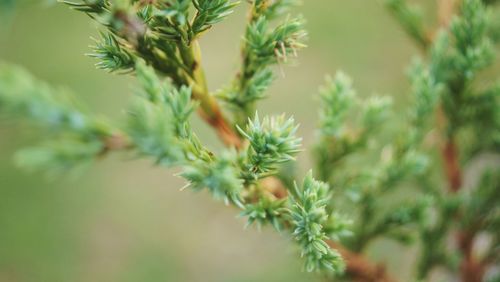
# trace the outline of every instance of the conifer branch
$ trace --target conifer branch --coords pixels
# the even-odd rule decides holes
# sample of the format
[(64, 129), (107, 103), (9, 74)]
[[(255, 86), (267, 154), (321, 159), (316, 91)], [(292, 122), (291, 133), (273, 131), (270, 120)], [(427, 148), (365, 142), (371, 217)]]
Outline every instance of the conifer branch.
[[(340, 244), (330, 239), (324, 241), (328, 246), (340, 254), (345, 262), (345, 275), (356, 281), (367, 282), (371, 281), (384, 282), (393, 282), (397, 281), (389, 274), (383, 265), (377, 265), (361, 254), (353, 252)], [(280, 181), (266, 181), (262, 183), (268, 184), (264, 186), (271, 193), (279, 199), (286, 199), (288, 194), (288, 190)], [(268, 185), (271, 182), (275, 185)]]
[[(408, 245), (419, 238), (420, 248), (416, 277), (424, 281), (433, 269), (440, 266), (453, 273), (460, 273), (462, 281), (481, 281), (488, 270), (499, 259), (495, 251), (499, 244), (498, 191), (500, 175), (497, 167), (482, 173), (471, 194), (466, 188), (463, 173), (466, 164), (481, 153), (500, 149), (499, 84), (478, 87), (473, 83), (479, 72), (493, 64), (495, 39), (491, 27), (487, 4), (495, 1), (467, 0), (441, 0), (438, 6), (439, 31), (430, 32), (418, 10), (405, 0), (388, 0), (386, 5), (405, 30), (425, 52), (425, 59), (416, 60), (409, 71), (411, 106), (399, 113), (389, 97), (378, 96), (362, 99), (357, 96), (352, 80), (340, 71), (320, 91), (319, 139), (314, 149), (318, 181), (310, 171), (297, 186), (295, 172), (288, 166), (302, 148), (294, 120), (283, 115), (260, 118), (256, 110), (257, 101), (262, 99), (275, 77), (273, 67), (285, 62), (304, 46), (303, 19), (295, 17), (276, 22), (297, 1), (289, 0), (252, 0), (243, 42), (241, 69), (229, 86), (214, 95), (209, 92), (202, 65), (199, 38), (232, 13), (238, 2), (227, 0), (176, 0), (142, 1), (83, 0), (77, 3), (65, 2), (74, 9), (88, 15), (104, 27), (90, 55), (98, 60), (96, 67), (116, 74), (134, 74), (139, 82), (139, 88), (127, 112), (125, 126), (121, 127), (94, 115), (75, 103), (65, 91), (49, 86), (16, 67), (0, 65), (0, 111), (7, 116), (26, 119), (51, 133), (49, 140), (36, 147), (21, 151), (17, 156), (18, 163), (27, 168), (59, 173), (90, 163), (111, 151), (123, 151), (152, 159), (158, 165), (178, 168), (188, 187), (209, 192), (213, 197), (239, 209), (249, 225), (270, 225), (295, 241), (304, 260), (304, 270), (319, 271), (355, 281), (395, 281), (382, 264), (372, 262), (362, 253), (375, 239), (384, 238)], [(197, 111), (212, 126), (227, 146), (219, 152), (212, 152), (193, 131), (189, 118)], [(444, 147), (441, 151), (444, 171), (442, 178), (448, 182), (449, 191), (442, 191), (432, 172), (434, 156), (428, 138), (437, 133), (443, 137)], [(491, 250), (481, 257), (476, 257), (474, 247), (477, 234), (492, 234)], [(402, 188), (411, 191), (410, 199), (392, 200)], [(450, 250), (444, 246), (450, 234), (456, 234), (457, 245)], [(216, 98), (229, 105), (233, 119), (227, 117)], [(437, 126), (434, 116), (437, 111), (443, 124)], [(400, 115), (396, 122), (388, 123), (395, 114)], [(454, 258), (456, 253), (460, 254), (460, 263)]]
[(238, 135), (222, 112), (215, 98), (209, 93), (201, 64), (201, 53), (197, 38), (201, 33), (230, 14), (237, 2), (223, 1), (194, 1), (197, 12), (191, 22), (188, 18), (191, 1), (175, 1), (171, 4), (159, 2), (137, 4), (130, 7), (124, 7), (109, 1), (85, 1), (81, 3), (65, 2), (76, 10), (84, 12), (107, 28), (109, 32), (101, 32), (102, 40), (97, 43), (94, 54), (89, 55), (100, 60), (98, 67), (110, 71), (131, 72), (136, 61), (140, 58), (144, 60), (158, 72), (166, 76), (171, 77), (177, 86), (188, 85), (192, 87), (192, 97), (200, 102), (200, 115), (206, 122), (214, 128), (223, 142), (228, 145), (236, 147), (241, 147), (241, 141)]

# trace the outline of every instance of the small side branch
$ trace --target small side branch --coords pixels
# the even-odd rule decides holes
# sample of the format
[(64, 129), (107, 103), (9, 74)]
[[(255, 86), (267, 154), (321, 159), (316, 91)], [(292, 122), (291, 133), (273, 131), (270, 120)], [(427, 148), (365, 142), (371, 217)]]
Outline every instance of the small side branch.
[[(354, 279), (354, 281), (363, 282), (395, 282), (398, 281), (388, 273), (384, 265), (380, 264), (376, 264), (371, 261), (362, 254), (354, 252), (331, 240), (327, 240), (326, 243), (332, 248), (338, 251), (346, 262), (346, 275)], [(261, 183), (271, 193), (279, 199), (287, 197), (288, 191), (281, 181), (275, 177), (268, 177), (270, 178), (263, 179)]]

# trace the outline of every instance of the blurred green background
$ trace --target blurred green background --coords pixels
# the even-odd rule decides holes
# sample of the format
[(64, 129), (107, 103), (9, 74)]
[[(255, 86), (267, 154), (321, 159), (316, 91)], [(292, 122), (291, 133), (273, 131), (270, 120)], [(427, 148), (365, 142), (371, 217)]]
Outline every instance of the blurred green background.
[[(16, 149), (38, 141), (29, 131), (17, 128), (16, 124), (1, 122), (0, 127), (0, 282), (123, 281), (320, 281), (322, 277), (301, 272), (301, 262), (293, 243), (271, 230), (244, 229), (245, 219), (237, 217), (237, 211), (213, 200), (205, 193), (179, 192), (184, 181), (172, 176), (176, 171), (155, 167), (147, 160), (130, 160), (129, 156), (116, 155), (98, 162), (82, 175), (49, 181), (42, 175), (25, 173), (13, 166), (12, 157)], [(306, 146), (313, 143), (318, 104), (315, 95), (326, 74), (341, 69), (350, 74), (360, 95), (376, 93), (393, 95), (399, 106), (405, 103), (408, 86), (405, 75), (406, 67), (418, 51), (378, 1), (356, 0), (306, 0), (300, 11), (308, 19), (309, 48), (300, 53), (299, 61), (293, 66), (284, 68), (285, 73), (270, 90), (270, 98), (261, 103), (261, 113), (292, 113), (301, 125), (300, 131)], [(132, 77), (112, 75), (95, 69), (93, 59), (84, 56), (92, 42), (88, 37), (97, 35), (95, 24), (87, 17), (60, 4), (46, 5), (44, 1), (18, 1), (20, 5), (8, 24), (6, 14), (0, 12), (0, 60), (21, 65), (48, 82), (71, 89), (96, 112), (119, 120), (136, 84)], [(244, 2), (230, 18), (210, 31), (202, 40), (204, 63), (210, 87), (214, 90), (228, 82), (238, 67), (239, 44), (244, 26), (246, 6)], [(388, 253), (404, 251), (393, 243), (379, 242), (369, 255), (389, 262), (389, 268), (403, 278), (412, 270), (407, 263), (398, 262)], [(219, 146), (212, 132), (202, 123), (196, 120), (196, 129), (213, 148)], [(302, 173), (311, 165), (310, 157), (306, 150), (299, 158)]]

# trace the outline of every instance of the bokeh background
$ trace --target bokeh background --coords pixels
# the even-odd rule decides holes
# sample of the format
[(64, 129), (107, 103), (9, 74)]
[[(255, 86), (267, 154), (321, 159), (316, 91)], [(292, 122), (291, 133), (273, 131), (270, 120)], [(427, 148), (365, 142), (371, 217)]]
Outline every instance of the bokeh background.
[[(286, 238), (269, 229), (244, 228), (245, 220), (237, 216), (237, 211), (211, 199), (207, 194), (179, 190), (185, 183), (173, 175), (176, 171), (155, 167), (147, 160), (131, 160), (129, 156), (114, 155), (99, 162), (78, 176), (49, 180), (41, 174), (30, 174), (16, 168), (11, 160), (15, 150), (38, 141), (39, 137), (12, 123), (0, 123), (0, 282), (117, 281), (322, 281), (320, 276), (302, 272), (297, 250)], [(293, 66), (284, 68), (285, 76), (280, 78), (270, 91), (270, 98), (261, 103), (261, 113), (292, 113), (301, 125), (300, 132), (307, 146), (313, 144), (318, 104), (316, 93), (326, 74), (341, 69), (350, 74), (360, 95), (391, 94), (399, 107), (407, 100), (408, 86), (404, 71), (418, 51), (378, 1), (356, 0), (306, 0), (300, 11), (308, 19), (309, 47), (300, 53), (300, 59)], [(17, 1), (18, 7), (9, 20), (6, 13), (0, 13), (0, 60), (21, 65), (49, 83), (70, 89), (97, 113), (119, 120), (124, 116), (123, 109), (133, 92), (135, 81), (132, 77), (109, 74), (95, 69), (93, 59), (84, 56), (92, 42), (89, 37), (97, 34), (95, 24), (87, 17), (61, 4), (48, 5), (42, 1)], [(246, 4), (242, 3), (228, 20), (218, 25), (202, 39), (204, 63), (210, 87), (214, 90), (228, 82), (238, 68), (239, 45), (244, 25)], [(389, 268), (400, 277), (407, 277), (411, 270), (406, 262), (399, 261), (389, 254), (403, 252), (402, 248), (387, 242), (378, 242), (371, 249), (370, 256), (389, 262)], [(196, 131), (216, 150), (219, 145), (212, 132), (196, 119)], [(299, 157), (300, 171), (304, 172), (312, 164), (306, 150)], [(413, 256), (410, 252), (407, 260), (411, 261)]]

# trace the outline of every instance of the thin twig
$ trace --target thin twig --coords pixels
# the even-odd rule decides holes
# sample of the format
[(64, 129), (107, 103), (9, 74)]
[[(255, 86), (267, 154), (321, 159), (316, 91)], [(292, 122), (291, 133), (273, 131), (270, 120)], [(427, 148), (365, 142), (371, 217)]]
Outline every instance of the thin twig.
[(380, 264), (375, 264), (370, 261), (364, 256), (360, 254), (353, 252), (338, 244), (334, 242), (329, 240), (327, 242), (330, 247), (336, 249), (342, 256), (346, 262), (346, 274), (350, 277), (355, 281), (362, 282), (394, 282), (396, 281), (387, 271), (384, 265)]
[(442, 152), (444, 168), (446, 175), (450, 191), (454, 193), (458, 192), (458, 191), (462, 185), (462, 174), (459, 161), (459, 154), (458, 149), (452, 137), (449, 137), (444, 146)]

